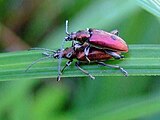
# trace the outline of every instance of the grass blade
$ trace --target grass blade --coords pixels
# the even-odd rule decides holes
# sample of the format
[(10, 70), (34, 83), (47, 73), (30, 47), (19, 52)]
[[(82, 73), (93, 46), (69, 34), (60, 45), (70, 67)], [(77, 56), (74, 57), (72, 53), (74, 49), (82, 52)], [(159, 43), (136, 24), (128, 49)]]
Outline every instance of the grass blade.
[[(1, 62), (0, 69), (0, 81), (9, 80), (21, 79), (40, 78), (56, 78), (57, 76), (57, 68), (58, 62), (57, 64), (57, 59), (48, 60), (40, 62), (36, 64), (27, 72), (25, 72), (25, 70), (29, 64), (30, 64), (37, 59), (41, 57), (42, 57), (41, 52), (29, 51), (20, 51), (22, 52), (1, 53), (0, 56), (0, 64)], [(127, 70), (130, 76), (143, 76), (160, 75), (160, 45), (130, 45), (129, 48), (130, 49), (129, 53), (125, 54), (125, 59), (121, 60), (110, 60), (105, 63), (111, 64), (115, 64), (120, 66)], [(82, 68), (83, 68), (89, 72), (94, 76), (123, 76), (121, 72), (119, 70), (115, 69), (108, 68), (94, 64), (92, 65), (83, 65)], [(80, 71), (73, 64), (65, 70), (62, 76), (63, 77), (82, 77), (87, 76)], [(68, 60), (64, 59), (62, 61), (62, 65), (64, 66), (66, 61)]]
[(141, 7), (143, 8), (152, 14), (158, 17), (160, 17), (160, 1), (158, 0), (147, 0), (149, 1), (145, 0), (137, 0)]

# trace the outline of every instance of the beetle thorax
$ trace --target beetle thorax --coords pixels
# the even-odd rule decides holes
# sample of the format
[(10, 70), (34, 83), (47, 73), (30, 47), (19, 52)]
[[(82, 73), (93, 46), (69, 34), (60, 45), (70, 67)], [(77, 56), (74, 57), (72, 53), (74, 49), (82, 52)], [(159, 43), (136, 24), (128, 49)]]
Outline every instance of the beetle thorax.
[(87, 42), (85, 41), (88, 40), (90, 37), (90, 33), (86, 30), (81, 30), (77, 32), (73, 35), (73, 40), (79, 41), (81, 43)]

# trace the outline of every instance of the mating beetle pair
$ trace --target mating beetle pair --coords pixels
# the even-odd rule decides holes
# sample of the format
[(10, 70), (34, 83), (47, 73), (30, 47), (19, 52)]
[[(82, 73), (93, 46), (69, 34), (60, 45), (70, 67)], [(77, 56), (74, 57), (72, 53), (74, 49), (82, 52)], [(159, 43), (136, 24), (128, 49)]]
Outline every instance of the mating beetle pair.
[[(94, 77), (86, 71), (79, 66), (84, 63), (88, 63), (92, 62), (105, 66), (109, 67), (114, 68), (120, 69), (122, 73), (126, 76), (128, 76), (128, 73), (122, 67), (115, 65), (104, 64), (106, 63), (102, 62), (112, 58), (119, 59), (123, 58), (124, 57), (120, 54), (123, 52), (128, 52), (128, 47), (124, 40), (119, 37), (118, 35), (118, 31), (116, 30), (115, 30), (110, 33), (106, 32), (102, 30), (92, 29), (83, 30), (76, 32), (69, 33), (68, 30), (68, 21), (66, 21), (66, 31), (67, 37), (65, 37), (65, 40), (68, 41), (72, 41), (72, 46), (63, 50), (60, 50), (60, 49), (56, 51), (43, 48), (33, 48), (30, 50), (46, 50), (42, 54), (46, 56), (43, 58), (41, 58), (31, 64), (26, 70), (26, 71), (34, 64), (44, 59), (49, 58), (59, 58), (57, 59), (65, 58), (70, 60), (66, 63), (66, 64), (61, 71), (62, 72), (64, 71), (66, 67), (70, 65), (72, 63), (73, 59), (77, 59), (79, 61), (75, 62), (75, 66), (84, 73), (91, 77), (93, 80), (94, 78)], [(59, 81), (60, 79), (60, 75), (59, 73), (57, 80)], [(78, 42), (78, 43), (76, 42), (77, 40)]]

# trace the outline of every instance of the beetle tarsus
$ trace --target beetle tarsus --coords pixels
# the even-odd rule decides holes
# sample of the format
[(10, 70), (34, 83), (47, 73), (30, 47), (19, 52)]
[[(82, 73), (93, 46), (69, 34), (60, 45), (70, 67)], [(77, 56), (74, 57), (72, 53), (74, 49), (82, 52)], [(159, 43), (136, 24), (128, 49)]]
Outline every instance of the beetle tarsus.
[(128, 76), (128, 72), (121, 67), (119, 65), (119, 68), (126, 78)]
[(75, 66), (81, 71), (85, 74), (89, 76), (91, 79), (95, 79), (95, 77), (90, 74), (90, 73), (83, 69), (79, 66), (80, 64), (80, 62), (75, 62)]
[(119, 31), (118, 30), (114, 30), (109, 33), (119, 36)]
[(121, 67), (120, 66), (107, 64), (103, 62), (96, 62), (99, 64), (103, 66), (106, 66), (112, 68), (116, 68), (120, 70), (124, 75), (125, 76), (127, 77), (128, 76), (128, 72)]
[(124, 55), (120, 55), (122, 59), (123, 57), (124, 59)]
[(57, 81), (60, 81), (61, 77), (60, 74), (58, 74), (57, 79)]

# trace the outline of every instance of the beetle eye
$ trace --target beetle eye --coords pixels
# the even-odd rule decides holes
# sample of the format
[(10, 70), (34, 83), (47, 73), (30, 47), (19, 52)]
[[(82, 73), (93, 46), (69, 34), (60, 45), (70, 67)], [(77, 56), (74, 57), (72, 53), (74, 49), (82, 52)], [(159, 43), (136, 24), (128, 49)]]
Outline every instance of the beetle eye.
[(68, 36), (64, 38), (67, 42), (68, 40)]
[(69, 35), (66, 37), (65, 36), (65, 40), (68, 41), (72, 40), (72, 38), (71, 34), (67, 34)]
[(88, 28), (87, 31), (92, 32), (94, 30), (92, 28)]
[(53, 57), (55, 58), (59, 58), (57, 57), (59, 56), (56, 52)]
[(111, 37), (114, 41), (115, 40), (117, 39), (115, 35), (111, 35)]

